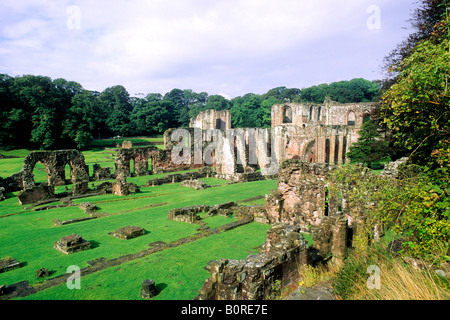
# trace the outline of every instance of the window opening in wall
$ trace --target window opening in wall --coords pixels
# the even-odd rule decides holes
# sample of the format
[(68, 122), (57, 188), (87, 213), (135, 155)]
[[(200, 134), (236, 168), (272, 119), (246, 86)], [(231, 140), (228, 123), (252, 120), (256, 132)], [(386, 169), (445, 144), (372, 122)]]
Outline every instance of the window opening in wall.
[(216, 119), (216, 122), (215, 129), (225, 130), (226, 128), (226, 124), (224, 120), (220, 119)]
[(347, 122), (348, 126), (355, 126), (356, 122), (356, 120), (355, 113), (351, 111), (348, 115), (348, 120)]
[(370, 114), (365, 114), (363, 117), (363, 123), (364, 123), (371, 120)]
[(283, 123), (287, 124), (292, 123), (292, 109), (289, 107), (287, 106), (283, 108)]
[(318, 110), (317, 117), (317, 121), (320, 121), (321, 113), (321, 107), (319, 107)]
[(325, 163), (329, 164), (330, 162), (330, 139), (326, 139), (325, 148)]
[(329, 215), (329, 192), (328, 188), (325, 188), (325, 203), (324, 214), (327, 218)]
[(349, 227), (348, 229), (347, 227), (347, 238), (346, 236), (347, 242), (347, 248), (352, 248), (353, 238), (354, 233), (353, 228)]
[(130, 169), (129, 171), (131, 176), (133, 174), (135, 170), (134, 170), (135, 168), (134, 163), (134, 159), (131, 159), (130, 162)]
[(48, 170), (47, 166), (40, 162), (37, 162), (33, 168), (32, 172), (35, 185), (39, 185), (44, 182), (48, 182), (49, 176)]
[(61, 177), (63, 182), (67, 185), (67, 184), (71, 184), (71, 168), (69, 164), (66, 164), (64, 168), (64, 175)]

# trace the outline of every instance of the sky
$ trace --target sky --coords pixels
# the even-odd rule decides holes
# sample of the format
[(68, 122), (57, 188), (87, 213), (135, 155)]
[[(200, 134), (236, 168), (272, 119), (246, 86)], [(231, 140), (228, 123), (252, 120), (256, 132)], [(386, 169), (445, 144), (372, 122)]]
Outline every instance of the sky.
[(229, 99), (249, 93), (262, 94), (275, 87), (303, 88), (324, 83), (361, 78), (375, 80), (383, 78), (382, 62), (384, 57), (412, 32), (407, 21), (413, 9), (418, 6), (416, 0), (176, 0), (0, 0), (0, 72), (12, 76), (20, 76), (28, 74), (48, 76), (53, 79), (62, 78), (80, 83), (85, 89), (99, 91), (117, 85), (123, 85), (132, 97), (152, 93), (164, 94), (175, 88), (222, 95)]

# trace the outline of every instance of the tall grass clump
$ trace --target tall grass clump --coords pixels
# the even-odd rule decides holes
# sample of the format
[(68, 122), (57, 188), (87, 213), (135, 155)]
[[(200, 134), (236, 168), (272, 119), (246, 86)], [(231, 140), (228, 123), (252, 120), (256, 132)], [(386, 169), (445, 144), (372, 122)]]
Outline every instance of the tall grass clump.
[[(334, 280), (333, 285), (336, 294), (345, 300), (446, 300), (450, 299), (450, 287), (449, 280), (436, 274), (432, 269), (420, 269), (410, 264), (406, 263), (402, 257), (392, 255), (388, 252), (379, 248), (368, 248), (368, 255), (355, 255), (353, 252), (345, 262)], [(372, 281), (374, 276), (379, 276), (378, 286), (374, 286)], [(377, 268), (378, 274), (372, 273), (373, 267)]]

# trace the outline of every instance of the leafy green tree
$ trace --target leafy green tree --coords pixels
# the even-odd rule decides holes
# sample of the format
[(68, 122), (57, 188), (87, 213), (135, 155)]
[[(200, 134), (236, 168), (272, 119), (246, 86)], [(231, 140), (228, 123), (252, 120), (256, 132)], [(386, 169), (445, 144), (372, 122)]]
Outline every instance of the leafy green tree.
[(189, 110), (188, 114), (190, 119), (197, 116), (200, 112), (206, 110), (206, 104), (208, 100), (209, 95), (205, 92), (198, 93), (192, 92), (192, 93), (189, 100)]
[(17, 97), (14, 91), (14, 83), (15, 79), (5, 74), (0, 74), (0, 124), (1, 122), (0, 131), (0, 148), (5, 149), (9, 149), (23, 147), (27, 146), (29, 143), (31, 135), (31, 114), (25, 103), (18, 101)]
[(271, 126), (271, 112), (272, 106), (278, 103), (278, 102), (275, 97), (269, 97), (261, 102), (262, 123), (262, 127), (266, 128), (270, 128)]
[(91, 145), (95, 132), (96, 127), (95, 124), (95, 118), (93, 116), (98, 108), (98, 102), (94, 94), (90, 91), (84, 90), (71, 99), (72, 104), (65, 117), (63, 124), (63, 137), (70, 141), (74, 146), (75, 148), (82, 149), (86, 149)]
[(255, 94), (247, 94), (242, 97), (237, 97), (232, 100), (233, 104), (231, 111), (232, 124), (234, 128), (257, 127), (263, 127), (263, 109), (261, 108), (261, 104), (260, 97)]
[(448, 22), (443, 21), (437, 28), (430, 39), (421, 41), (412, 49), (411, 54), (400, 63), (396, 68), (398, 75), (396, 82), (383, 94), (381, 112), (383, 121), (392, 132), (392, 137), (396, 144), (404, 148), (416, 163), (437, 166), (432, 156), (434, 150), (440, 150), (445, 153), (450, 152), (450, 90), (449, 86), (450, 80), (450, 53), (448, 33)]
[(384, 69), (390, 71), (386, 73), (386, 78), (383, 82), (383, 87), (386, 91), (396, 80), (397, 75), (398, 77), (397, 66), (406, 58), (410, 55), (413, 49), (418, 43), (431, 37), (435, 29), (435, 25), (440, 22), (447, 11), (448, 5), (448, 0), (421, 0), (419, 6), (414, 11), (409, 20), (410, 24), (414, 31), (405, 40), (398, 44), (394, 50), (387, 56), (384, 59)]
[(52, 149), (58, 147), (58, 141), (61, 131), (61, 119), (60, 115), (66, 106), (61, 106), (61, 99), (59, 99), (57, 90), (49, 77), (28, 75), (15, 79), (13, 87), (14, 92), (21, 104), (29, 108), (32, 126), (30, 138), (30, 142), (34, 148), (43, 149)]
[(119, 85), (105, 89), (98, 98), (102, 105), (104, 116), (104, 120), (107, 129), (111, 134), (115, 135), (128, 136), (130, 132), (130, 123), (129, 125), (130, 114), (133, 108), (131, 103), (129, 94), (123, 86)]
[(169, 126), (174, 128), (187, 125), (189, 121), (188, 111), (189, 113), (188, 105), (188, 101), (185, 96), (185, 92), (180, 89), (174, 89), (164, 95), (164, 101), (170, 102), (165, 106), (172, 108), (172, 110), (168, 110), (169, 112)]
[(311, 102), (316, 103), (323, 103), (328, 93), (327, 94), (328, 86), (327, 84), (322, 84), (318, 86), (314, 86), (307, 88), (303, 89), (301, 92), (301, 97), (303, 101)]
[(208, 109), (213, 109), (218, 111), (223, 110), (228, 110), (232, 107), (230, 101), (221, 95), (212, 95), (208, 97), (208, 98), (204, 108), (207, 110)]
[(363, 124), (359, 133), (359, 137), (357, 142), (350, 146), (350, 151), (347, 155), (351, 160), (352, 163), (363, 163), (363, 165), (367, 165), (368, 167), (372, 168), (373, 164), (385, 160), (388, 156), (388, 142), (383, 138), (379, 131), (379, 126), (370, 119)]
[(174, 108), (172, 102), (158, 98), (158, 96), (152, 94), (147, 96), (145, 99), (139, 99), (139, 103), (135, 103), (135, 107), (131, 115), (131, 123), (135, 130), (135, 134), (142, 135), (156, 135), (163, 134), (167, 129), (171, 128), (171, 113)]

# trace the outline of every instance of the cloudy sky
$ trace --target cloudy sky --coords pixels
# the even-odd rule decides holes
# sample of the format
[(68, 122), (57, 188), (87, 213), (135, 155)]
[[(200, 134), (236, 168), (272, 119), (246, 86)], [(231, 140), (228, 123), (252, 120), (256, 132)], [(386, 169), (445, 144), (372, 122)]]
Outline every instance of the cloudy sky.
[(318, 84), (363, 77), (370, 80), (383, 78), (380, 67), (384, 57), (410, 33), (408, 19), (412, 10), (418, 5), (415, 0), (175, 0), (8, 0), (0, 0), (0, 73), (16, 76), (27, 74), (42, 75), (79, 82), (85, 89), (101, 91), (115, 85), (123, 85), (132, 96), (141, 93), (165, 93), (175, 88), (218, 94), (231, 98), (248, 93), (262, 94), (275, 87), (302, 88)]

